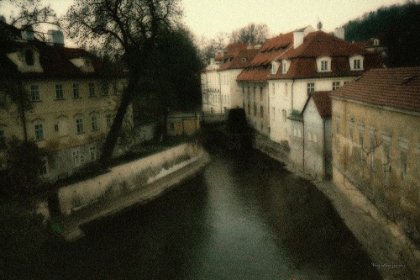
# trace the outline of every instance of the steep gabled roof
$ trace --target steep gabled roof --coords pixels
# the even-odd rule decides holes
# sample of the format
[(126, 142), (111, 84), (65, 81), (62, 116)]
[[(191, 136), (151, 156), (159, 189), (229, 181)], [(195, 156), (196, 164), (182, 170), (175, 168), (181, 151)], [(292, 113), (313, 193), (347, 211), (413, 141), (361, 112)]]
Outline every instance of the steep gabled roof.
[(351, 82), (332, 92), (330, 96), (334, 98), (339, 98), (357, 101), (379, 106), (391, 107), (398, 109), (420, 112), (420, 67), (415, 67), (411, 68), (372, 69), (355, 81)]
[[(4, 76), (16, 75), (28, 78), (33, 78), (54, 77), (59, 78), (103, 76), (121, 77), (125, 75), (122, 69), (108, 66), (97, 57), (82, 49), (76, 48), (69, 48), (51, 45), (43, 42), (35, 41), (31, 42), (15, 42), (13, 49), (5, 50), (0, 53), (0, 73), (4, 74)], [(15, 52), (28, 47), (29, 45), (39, 53), (39, 59), (43, 72), (31, 73), (33, 72), (20, 73), (17, 69), (16, 65), (7, 57), (7, 53)], [(76, 58), (88, 59), (93, 68), (92, 72), (85, 72), (70, 61)]]
[(237, 69), (242, 69), (248, 66), (249, 64), (255, 56), (259, 51), (258, 49), (252, 49), (246, 49), (238, 51), (232, 58), (233, 59), (221, 65), (220, 70)]
[(330, 99), (329, 95), (331, 91), (320, 91), (316, 92), (312, 92), (310, 96), (308, 98), (302, 110), (302, 116), (310, 100), (311, 99), (312, 99), (314, 103), (321, 118), (325, 119), (331, 117), (332, 111), (331, 99)]
[[(120, 78), (126, 75), (122, 68), (108, 65), (92, 54), (83, 49), (77, 48), (69, 48), (40, 41), (35, 38), (28, 40), (22, 39), (22, 30), (0, 21), (0, 30), (2, 42), (0, 42), (0, 72), (1, 78), (13, 77), (14, 78), (67, 78), (100, 76)], [(9, 58), (8, 54), (24, 51), (30, 49), (39, 53), (39, 63), (43, 71), (31, 72), (20, 72), (15, 63)], [(86, 71), (86, 68), (76, 66), (71, 60), (80, 59), (92, 65), (88, 66), (94, 71)]]

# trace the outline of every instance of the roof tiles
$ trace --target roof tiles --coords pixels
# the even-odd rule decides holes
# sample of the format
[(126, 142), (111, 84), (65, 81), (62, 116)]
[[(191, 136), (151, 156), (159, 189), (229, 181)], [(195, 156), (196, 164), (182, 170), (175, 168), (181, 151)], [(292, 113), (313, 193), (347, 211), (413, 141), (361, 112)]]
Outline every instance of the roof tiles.
[(358, 101), (368, 103), (373, 105), (390, 107), (405, 110), (420, 112), (420, 67), (415, 67), (411, 68), (372, 69), (355, 81), (351, 82), (340, 88), (330, 94), (332, 97)]

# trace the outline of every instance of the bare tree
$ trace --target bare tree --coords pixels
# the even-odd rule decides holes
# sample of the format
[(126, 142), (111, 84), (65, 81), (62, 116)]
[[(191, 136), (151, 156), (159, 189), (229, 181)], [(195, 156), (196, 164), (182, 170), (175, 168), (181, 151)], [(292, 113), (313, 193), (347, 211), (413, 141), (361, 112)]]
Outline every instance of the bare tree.
[(122, 95), (115, 119), (107, 136), (100, 159), (103, 164), (107, 164), (112, 155), (127, 109), (137, 92), (141, 92), (143, 84), (147, 82), (144, 77), (148, 76), (148, 71), (144, 66), (153, 52), (164, 40), (165, 34), (175, 26), (182, 15), (182, 11), (179, 7), (179, 0), (76, 0), (67, 12), (65, 17), (69, 34), (74, 39), (85, 46), (96, 46), (101, 45), (109, 55), (119, 55), (124, 58), (129, 71), (128, 84)]
[(13, 9), (9, 18), (9, 23), (13, 26), (22, 29), (31, 28), (36, 31), (33, 32), (40, 40), (45, 40), (45, 34), (39, 31), (43, 25), (51, 25), (55, 26), (60, 27), (59, 20), (55, 12), (50, 5), (44, 6), (41, 0), (6, 0), (12, 5)]
[(259, 24), (251, 23), (244, 27), (233, 31), (230, 37), (230, 42), (233, 43), (246, 43), (259, 42), (263, 42), (268, 38), (269, 34), (269, 30), (267, 25), (265, 24)]

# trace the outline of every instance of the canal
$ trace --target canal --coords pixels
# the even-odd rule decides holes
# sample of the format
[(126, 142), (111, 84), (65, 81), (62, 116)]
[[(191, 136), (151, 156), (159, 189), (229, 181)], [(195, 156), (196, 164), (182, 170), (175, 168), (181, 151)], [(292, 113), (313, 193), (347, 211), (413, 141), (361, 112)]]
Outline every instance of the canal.
[(48, 265), (33, 274), (38, 279), (49, 276), (58, 279), (381, 279), (371, 262), (347, 229), (326, 198), (310, 183), (285, 170), (281, 164), (256, 151), (237, 154), (230, 154), (215, 149), (211, 153), (212, 161), (203, 172), (147, 205), (133, 207), (118, 214), (83, 226), (86, 237), (74, 243), (63, 243), (46, 245), (44, 254), (48, 257)]

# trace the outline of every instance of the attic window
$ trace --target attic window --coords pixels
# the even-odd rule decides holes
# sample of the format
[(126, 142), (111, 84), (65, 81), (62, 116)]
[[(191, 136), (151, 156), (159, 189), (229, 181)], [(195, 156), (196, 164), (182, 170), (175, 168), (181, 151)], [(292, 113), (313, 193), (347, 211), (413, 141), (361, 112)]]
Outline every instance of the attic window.
[(34, 55), (33, 50), (26, 50), (25, 53), (25, 58), (26, 64), (30, 66), (34, 65)]
[(364, 70), (363, 63), (364, 57), (360, 55), (355, 55), (349, 58), (350, 67), (352, 71), (359, 71)]
[(325, 57), (319, 57), (317, 60), (317, 66), (318, 72), (331, 72), (331, 57), (327, 57), (323, 56)]
[(241, 62), (244, 63), (248, 60), (245, 58), (241, 58)]

